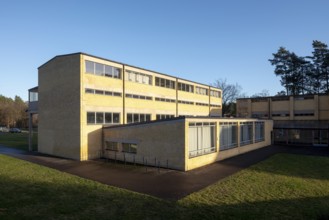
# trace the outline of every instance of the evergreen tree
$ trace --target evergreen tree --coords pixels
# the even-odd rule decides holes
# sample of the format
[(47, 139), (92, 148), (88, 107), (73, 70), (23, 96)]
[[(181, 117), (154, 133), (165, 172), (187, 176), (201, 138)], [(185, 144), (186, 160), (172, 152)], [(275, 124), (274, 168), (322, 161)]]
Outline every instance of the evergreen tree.
[(313, 92), (318, 94), (320, 93), (324, 93), (329, 91), (329, 70), (328, 61), (329, 53), (328, 46), (320, 41), (315, 40), (312, 44), (313, 48), (313, 53), (312, 51), (313, 56), (311, 57), (313, 62), (313, 70), (311, 74), (311, 76), (313, 87)]
[(281, 78), (280, 83), (281, 81), (281, 85), (286, 89), (286, 94), (288, 95), (290, 94), (289, 85), (289, 61), (290, 52), (283, 47), (280, 47), (277, 53), (273, 53), (273, 59), (269, 59), (271, 65), (275, 66), (275, 68), (274, 72), (276, 76), (280, 76)]
[(276, 75), (281, 77), (280, 83), (285, 87), (287, 95), (297, 95), (305, 92), (304, 87), (306, 75), (306, 69), (308, 62), (302, 57), (297, 56), (296, 54), (287, 50), (283, 47), (280, 47), (277, 53), (273, 54), (273, 59), (270, 59), (271, 64), (275, 66), (275, 71), (274, 71)]

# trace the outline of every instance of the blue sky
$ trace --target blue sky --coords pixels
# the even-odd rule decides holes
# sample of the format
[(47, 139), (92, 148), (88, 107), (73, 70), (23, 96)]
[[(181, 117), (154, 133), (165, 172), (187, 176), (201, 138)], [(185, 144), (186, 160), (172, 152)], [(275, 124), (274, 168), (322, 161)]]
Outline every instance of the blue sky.
[(329, 44), (329, 1), (325, 0), (233, 0), (229, 1), (213, 0), (125, 0), (117, 1), (103, 0), (58, 0), (54, 1), (40, 0), (1, 0), (0, 5), (0, 62), (1, 66), (0, 77), (0, 94), (11, 97), (18, 95), (27, 101), (27, 90), (37, 85), (37, 68), (50, 59), (57, 55), (78, 52), (83, 52), (199, 82), (209, 84), (220, 78), (226, 78), (228, 82), (240, 84), (247, 95), (252, 95), (266, 89), (273, 95), (283, 89), (268, 60), (279, 47), (283, 46), (301, 56), (310, 55), (312, 51), (311, 42), (316, 39)]

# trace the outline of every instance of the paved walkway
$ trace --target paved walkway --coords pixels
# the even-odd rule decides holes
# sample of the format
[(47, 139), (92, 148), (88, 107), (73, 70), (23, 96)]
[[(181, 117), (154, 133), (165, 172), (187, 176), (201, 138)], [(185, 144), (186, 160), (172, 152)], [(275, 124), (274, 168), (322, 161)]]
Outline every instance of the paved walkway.
[(141, 166), (127, 165), (111, 162), (106, 162), (105, 160), (87, 161), (82, 162), (50, 156), (34, 152), (29, 152), (5, 147), (0, 145), (0, 154), (4, 154), (59, 170), (65, 172), (113, 186), (122, 188), (150, 195), (164, 199), (177, 200), (206, 187), (224, 178), (261, 161), (277, 153), (289, 153), (313, 155), (329, 156), (329, 148), (323, 148), (291, 147), (275, 146), (269, 146), (231, 158), (200, 168), (188, 172), (184, 172), (166, 169), (148, 168)]

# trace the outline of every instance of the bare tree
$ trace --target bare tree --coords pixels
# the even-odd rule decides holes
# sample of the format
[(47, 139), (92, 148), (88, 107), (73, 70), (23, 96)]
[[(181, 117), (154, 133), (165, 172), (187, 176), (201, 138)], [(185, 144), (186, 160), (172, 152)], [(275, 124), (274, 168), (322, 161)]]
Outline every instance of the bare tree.
[(267, 89), (263, 89), (261, 92), (257, 93), (255, 93), (255, 94), (251, 96), (251, 98), (262, 97), (266, 97), (270, 96), (269, 91)]
[(222, 113), (224, 116), (229, 115), (235, 115), (236, 113), (236, 99), (246, 95), (241, 93), (242, 89), (242, 87), (236, 83), (237, 84), (232, 84), (228, 83), (226, 79), (218, 79), (212, 84), (211, 85), (222, 90)]

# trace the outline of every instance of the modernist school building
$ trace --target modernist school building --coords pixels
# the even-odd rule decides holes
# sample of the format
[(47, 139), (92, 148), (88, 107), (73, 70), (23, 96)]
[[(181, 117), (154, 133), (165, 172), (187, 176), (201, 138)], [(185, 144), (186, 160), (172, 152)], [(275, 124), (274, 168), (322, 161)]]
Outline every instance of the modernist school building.
[(309, 95), (287, 96), (259, 97), (255, 98), (245, 98), (237, 100), (237, 115), (240, 117), (266, 119), (272, 119), (274, 122), (274, 131), (273, 140), (275, 144), (296, 145), (308, 145), (328, 147), (329, 125), (329, 94), (307, 94)]
[[(213, 162), (222, 158), (226, 155), (231, 155), (268, 145), (270, 141), (270, 137), (266, 135), (271, 129), (271, 122), (266, 120), (236, 121), (227, 123), (235, 123), (235, 127), (229, 135), (233, 137), (231, 146), (236, 147), (233, 153), (220, 153), (226, 147), (220, 148), (221, 135), (220, 130), (225, 127), (219, 119), (221, 115), (222, 91), (217, 88), (149, 70), (82, 53), (75, 53), (55, 57), (38, 68), (38, 86), (29, 90), (30, 104), (30, 116), (38, 112), (38, 152), (79, 160), (87, 160), (102, 156), (111, 156), (111, 152), (123, 160), (133, 157), (135, 161), (141, 158), (160, 158), (167, 162), (169, 168), (188, 170)], [(196, 161), (191, 165), (189, 160)], [(244, 123), (249, 126), (244, 129)], [(193, 129), (193, 122), (197, 130)], [(240, 150), (240, 145), (245, 147)], [(249, 141), (243, 142), (244, 138)]]

